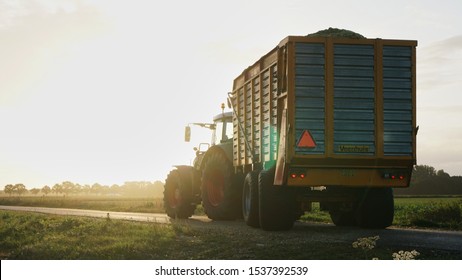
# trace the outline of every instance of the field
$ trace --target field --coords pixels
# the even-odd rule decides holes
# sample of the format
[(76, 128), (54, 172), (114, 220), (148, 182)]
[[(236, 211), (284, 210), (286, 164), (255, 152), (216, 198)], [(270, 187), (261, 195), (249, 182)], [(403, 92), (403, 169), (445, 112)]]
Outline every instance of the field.
[(16, 197), (0, 196), (0, 205), (30, 206), (41, 207), (70, 208), (80, 209), (99, 210), (111, 211), (128, 212), (162, 213), (164, 212), (163, 207), (163, 202), (161, 198), (148, 198), (136, 197), (114, 196), (90, 196), (78, 195), (76, 196), (32, 196)]
[[(395, 198), (395, 213), (394, 226), (418, 228), (435, 228), (455, 230), (462, 230), (462, 197), (452, 196), (454, 197), (399, 197)], [(30, 206), (68, 208), (112, 211), (129, 212), (164, 213), (162, 198), (149, 198), (98, 196), (42, 196), (12, 197), (4, 196), (0, 198), (0, 205)], [(319, 210), (319, 204), (314, 204), (313, 211), (305, 214), (301, 219), (307, 221), (330, 223), (331, 221), (328, 213)], [(199, 215), (203, 214), (202, 208), (198, 207), (195, 214)]]
[[(411, 228), (430, 228), (456, 230), (462, 230), (462, 197), (399, 197), (395, 199), (395, 215), (393, 223), (393, 226)], [(314, 204), (313, 211), (309, 212), (302, 216), (302, 220), (321, 222), (331, 222), (328, 212), (319, 211), (319, 205)]]
[(404, 198), (405, 197), (395, 199), (395, 215), (394, 224), (400, 226), (422, 228), (440, 228), (454, 230), (462, 230), (462, 197), (441, 197), (437, 198), (425, 197), (414, 198), (410, 197)]

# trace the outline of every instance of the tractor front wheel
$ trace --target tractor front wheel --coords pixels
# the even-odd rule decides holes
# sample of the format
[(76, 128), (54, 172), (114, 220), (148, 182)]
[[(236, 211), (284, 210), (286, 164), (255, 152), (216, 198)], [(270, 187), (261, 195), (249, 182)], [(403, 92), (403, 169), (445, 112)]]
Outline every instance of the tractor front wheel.
[(192, 170), (184, 169), (175, 169), (170, 172), (167, 177), (164, 188), (164, 208), (168, 216), (172, 218), (186, 219), (192, 216), (195, 210), (196, 206), (193, 202), (192, 195)]

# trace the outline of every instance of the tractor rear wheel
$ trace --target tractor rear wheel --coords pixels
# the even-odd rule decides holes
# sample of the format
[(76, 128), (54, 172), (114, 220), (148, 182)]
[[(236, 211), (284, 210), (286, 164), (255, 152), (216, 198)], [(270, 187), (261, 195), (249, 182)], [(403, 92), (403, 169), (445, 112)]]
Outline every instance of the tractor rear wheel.
[(184, 169), (175, 169), (170, 172), (167, 177), (164, 188), (164, 208), (168, 216), (172, 218), (186, 219), (192, 216), (195, 210), (196, 206), (193, 202), (192, 195), (192, 170)]
[(201, 190), (202, 202), (205, 212), (210, 219), (215, 220), (229, 220), (239, 218), (240, 211), (240, 195), (242, 188), (238, 188), (234, 186), (234, 178), (231, 164), (224, 154), (217, 152), (209, 157), (205, 164), (202, 176), (202, 183)]

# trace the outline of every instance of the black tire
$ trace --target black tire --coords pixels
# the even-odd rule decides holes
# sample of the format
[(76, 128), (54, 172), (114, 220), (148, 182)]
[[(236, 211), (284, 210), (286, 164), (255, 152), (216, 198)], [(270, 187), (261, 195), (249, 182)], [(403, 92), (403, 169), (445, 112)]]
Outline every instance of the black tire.
[(357, 208), (356, 203), (332, 202), (329, 206), (329, 212), (332, 222), (337, 226), (357, 226), (356, 212)]
[(259, 175), (259, 215), (260, 227), (264, 230), (271, 231), (288, 230), (292, 228), (295, 221), (296, 214), (295, 201), (292, 191), (286, 187), (282, 186), (273, 186), (274, 176), (274, 170), (262, 170)]
[(393, 192), (392, 188), (371, 188), (365, 190), (364, 197), (362, 202), (358, 210), (357, 217), (357, 221), (359, 226), (366, 228), (373, 228), (382, 229), (391, 226), (393, 221), (394, 215), (394, 203)]
[(195, 210), (196, 206), (193, 202), (192, 195), (192, 181), (191, 174), (192, 170), (184, 169), (175, 169), (170, 172), (167, 177), (164, 188), (164, 207), (165, 211), (170, 218), (186, 219), (192, 216)]
[(240, 198), (240, 194), (237, 194), (238, 189), (233, 187), (233, 178), (232, 165), (223, 153), (216, 152), (208, 158), (203, 171), (202, 177), (201, 194), (204, 210), (208, 217), (213, 220), (230, 220), (235, 219), (238, 211), (237, 208), (240, 208), (240, 203), (236, 197)]
[(259, 208), (258, 185), (258, 172), (252, 171), (247, 174), (244, 181), (242, 199), (242, 211), (244, 219), (247, 225), (258, 228), (260, 226), (259, 217)]
[(239, 172), (239, 173), (234, 174), (232, 182), (232, 188), (233, 201), (232, 206), (234, 214), (235, 219), (243, 219), (243, 205), (242, 207), (243, 198), (242, 200), (244, 182), (245, 178), (244, 179), (244, 174)]

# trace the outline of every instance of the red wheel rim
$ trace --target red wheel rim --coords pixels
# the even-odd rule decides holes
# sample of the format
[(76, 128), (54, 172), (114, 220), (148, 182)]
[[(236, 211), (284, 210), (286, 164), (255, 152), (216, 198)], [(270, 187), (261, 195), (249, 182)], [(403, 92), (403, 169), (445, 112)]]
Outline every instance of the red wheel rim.
[(224, 177), (222, 173), (218, 170), (213, 170), (208, 177), (206, 182), (207, 194), (209, 203), (213, 206), (218, 206), (223, 202), (224, 196)]

